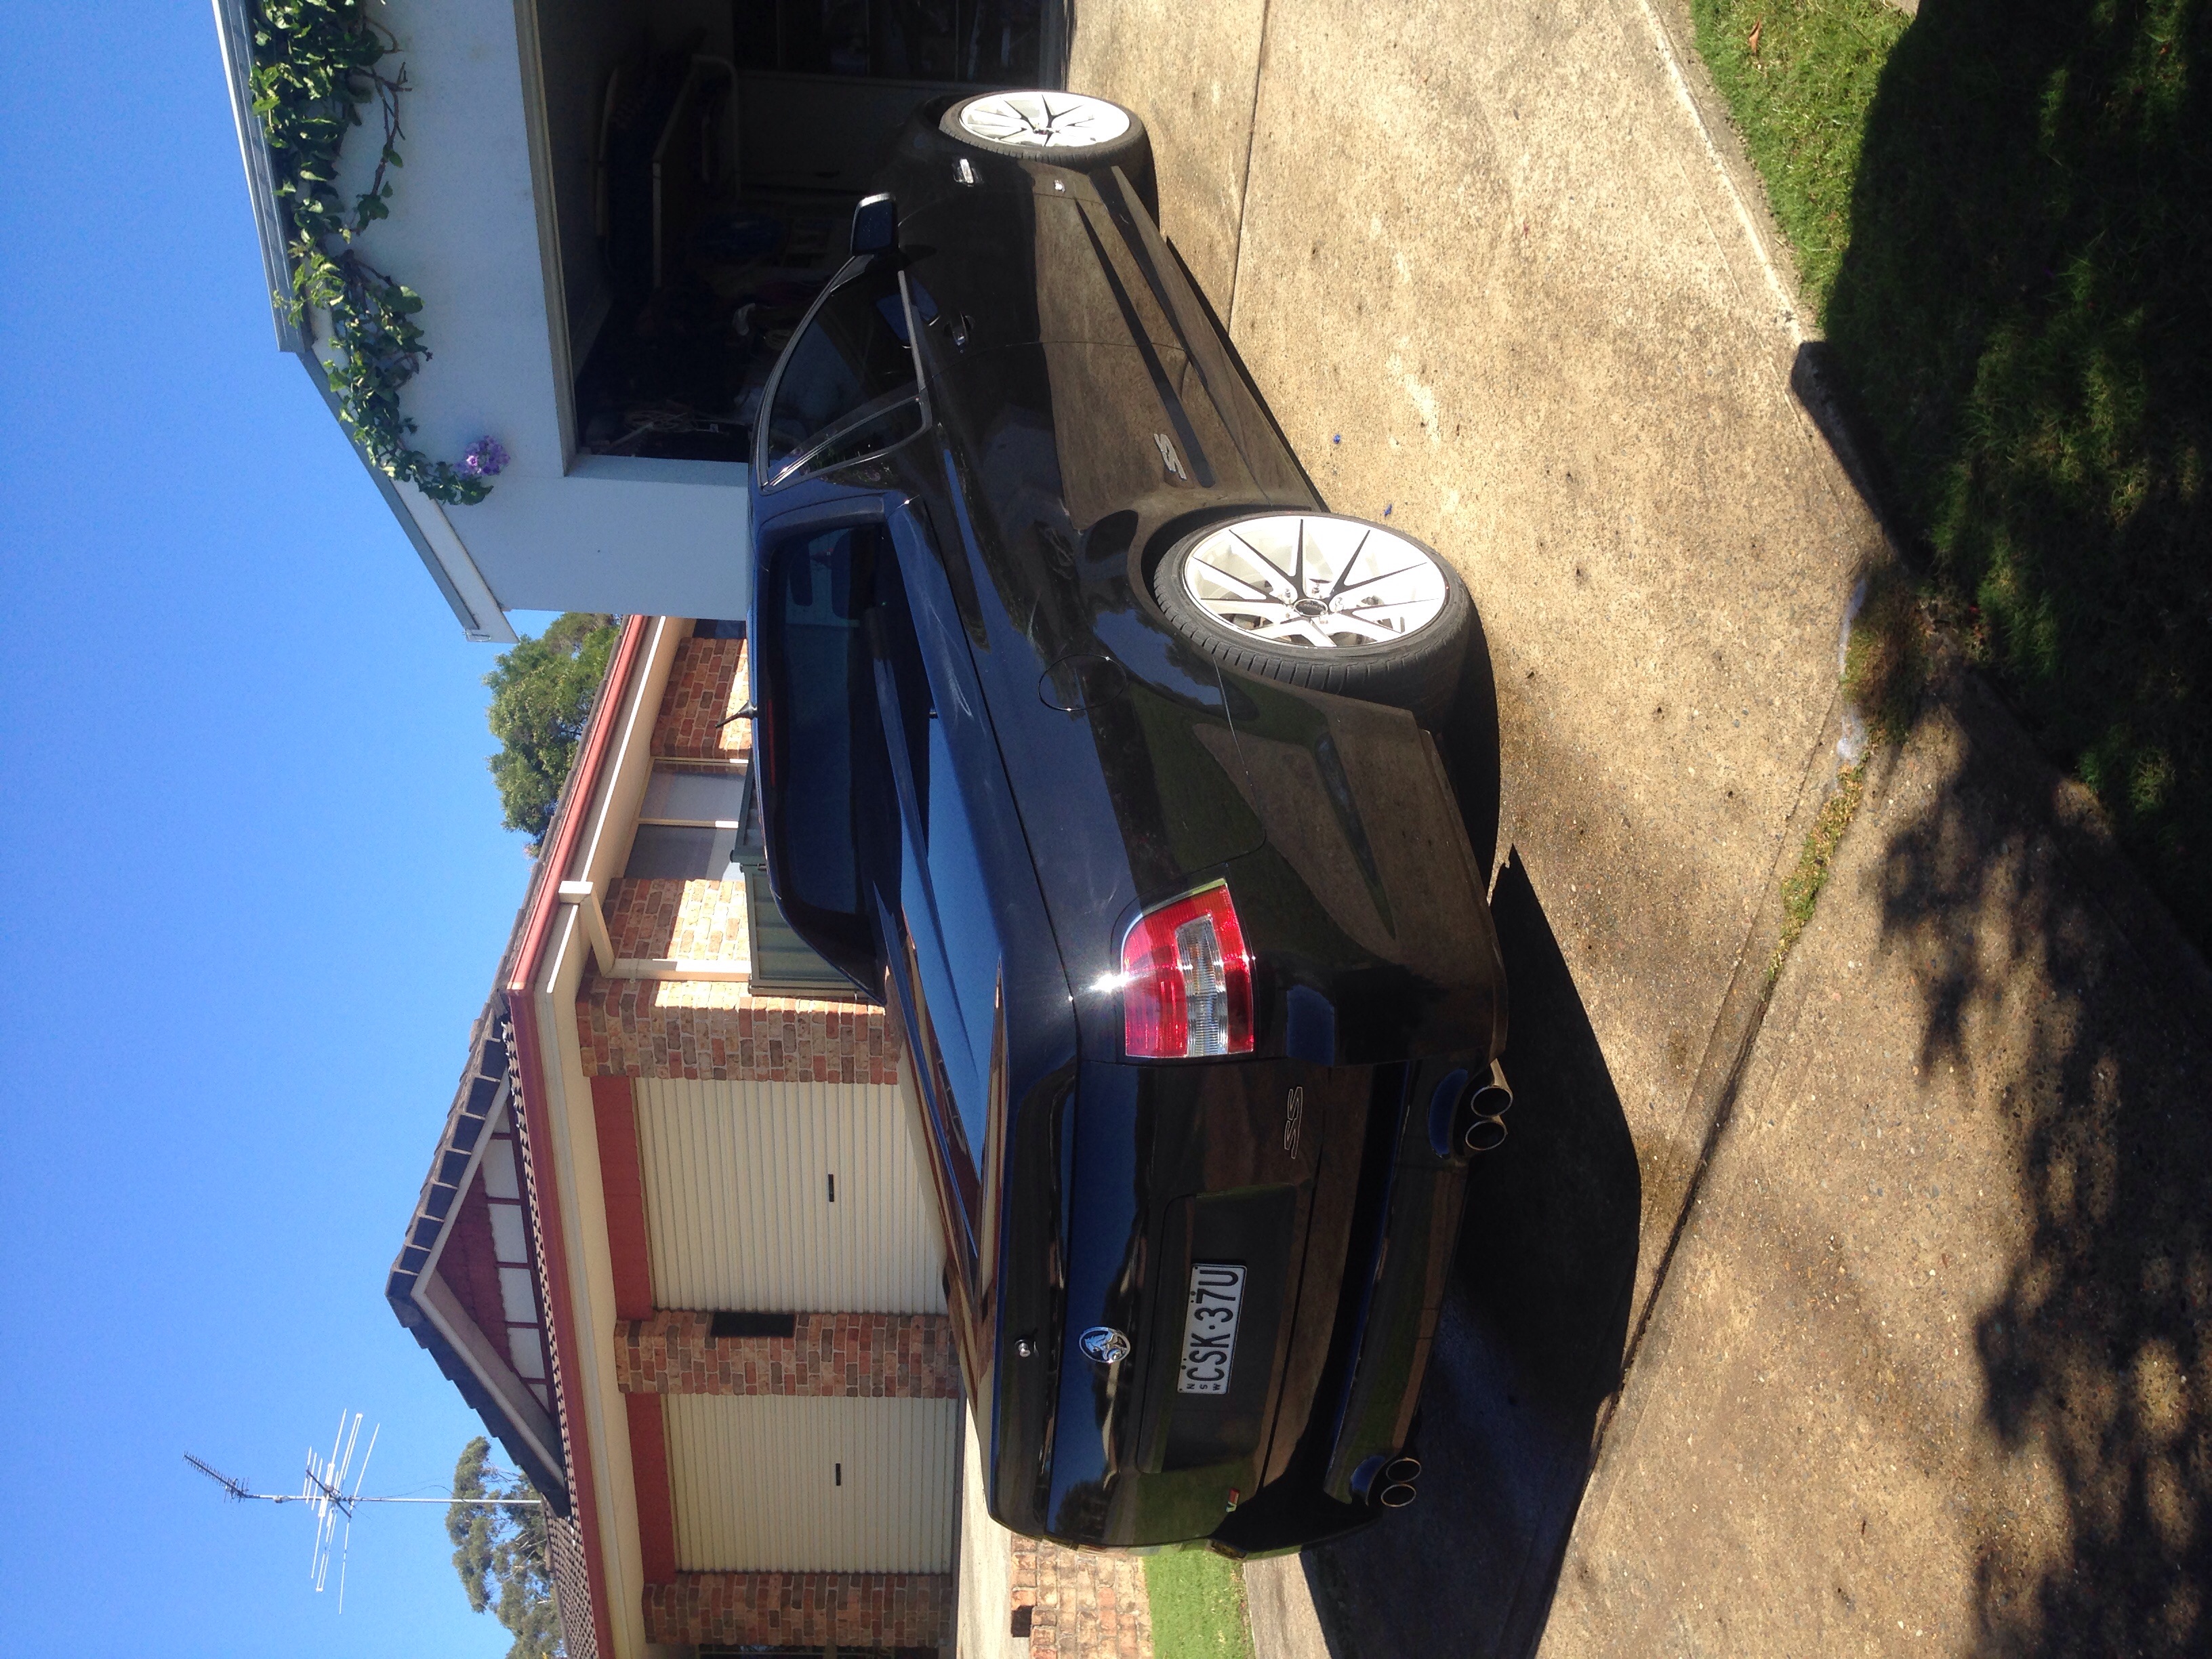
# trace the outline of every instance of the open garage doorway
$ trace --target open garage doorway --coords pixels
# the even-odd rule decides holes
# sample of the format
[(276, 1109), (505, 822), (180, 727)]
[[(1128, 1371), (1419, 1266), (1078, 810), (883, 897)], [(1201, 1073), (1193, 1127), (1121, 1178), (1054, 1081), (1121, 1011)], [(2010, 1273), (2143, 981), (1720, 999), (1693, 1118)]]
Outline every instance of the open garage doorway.
[(746, 462), (766, 374), (803, 312), (847, 255), (850, 211), (898, 127), (929, 99), (991, 88), (1060, 84), (1065, 80), (1065, 0), (540, 0), (537, 7), (545, 134), (574, 384), (576, 454), (730, 463)]

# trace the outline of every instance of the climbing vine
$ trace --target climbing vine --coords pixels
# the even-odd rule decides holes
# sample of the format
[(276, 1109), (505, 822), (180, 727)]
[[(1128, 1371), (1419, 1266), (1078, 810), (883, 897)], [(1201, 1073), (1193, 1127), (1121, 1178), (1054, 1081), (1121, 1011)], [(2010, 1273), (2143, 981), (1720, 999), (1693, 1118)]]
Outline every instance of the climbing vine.
[[(479, 440), (459, 463), (434, 459), (409, 441), (416, 424), (401, 411), (400, 392), (429, 356), (417, 319), (423, 304), (417, 293), (362, 258), (356, 244), (364, 231), (389, 215), (390, 171), (401, 166), (399, 98), (409, 88), (404, 64), (390, 75), (381, 66), (398, 48), (391, 34), (367, 15), (363, 0), (255, 0), (252, 106), (268, 139), (280, 209), (289, 222), (287, 252), (292, 291), (277, 296), (295, 326), (308, 330), (313, 311), (327, 315), (330, 349), (322, 362), (343, 426), (381, 471), (444, 503), (469, 505), (484, 499), (507, 455), (491, 439)], [(363, 125), (363, 107), (374, 107), (382, 131), (381, 149), (368, 188), (348, 203), (337, 185), (341, 149), (351, 130)]]

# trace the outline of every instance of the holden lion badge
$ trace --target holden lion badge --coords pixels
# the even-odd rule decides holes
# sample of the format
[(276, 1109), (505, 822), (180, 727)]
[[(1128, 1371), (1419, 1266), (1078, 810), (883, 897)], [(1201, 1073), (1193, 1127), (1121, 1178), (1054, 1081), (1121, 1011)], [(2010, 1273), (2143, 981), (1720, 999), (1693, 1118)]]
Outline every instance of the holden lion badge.
[(1079, 1339), (1080, 1350), (1095, 1363), (1111, 1367), (1127, 1356), (1131, 1347), (1128, 1339), (1118, 1330), (1106, 1327), (1096, 1327), (1085, 1331)]

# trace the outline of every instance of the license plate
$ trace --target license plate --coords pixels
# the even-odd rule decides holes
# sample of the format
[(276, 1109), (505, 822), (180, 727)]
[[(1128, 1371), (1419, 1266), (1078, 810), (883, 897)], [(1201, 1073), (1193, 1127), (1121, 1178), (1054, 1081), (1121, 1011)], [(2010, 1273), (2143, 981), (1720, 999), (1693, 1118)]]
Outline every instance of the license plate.
[(1228, 1389), (1246, 1273), (1243, 1265), (1199, 1261), (1193, 1266), (1177, 1389), (1182, 1394), (1223, 1395)]

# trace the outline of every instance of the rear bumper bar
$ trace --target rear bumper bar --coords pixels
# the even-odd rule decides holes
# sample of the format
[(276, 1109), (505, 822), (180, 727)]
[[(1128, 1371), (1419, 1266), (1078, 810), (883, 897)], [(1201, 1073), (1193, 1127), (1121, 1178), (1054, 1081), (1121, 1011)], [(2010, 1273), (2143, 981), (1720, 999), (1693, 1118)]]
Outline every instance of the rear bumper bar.
[(1468, 1161), (1431, 1144), (1431, 1109), (1439, 1088), (1464, 1089), (1468, 1078), (1488, 1076), (1486, 1061), (1468, 1054), (1402, 1064), (1393, 1114), (1372, 1124), (1361, 1171), (1361, 1199), (1345, 1249), (1339, 1312), (1310, 1414), (1280, 1474), (1215, 1528), (1212, 1547), (1236, 1558), (1276, 1553), (1355, 1529), (1382, 1512), (1368, 1503), (1370, 1479), (1407, 1445), (1454, 1262), (1468, 1178)]
[(1363, 1500), (1369, 1469), (1404, 1449), (1409, 1436), (1453, 1263), (1468, 1176), (1465, 1159), (1443, 1155), (1431, 1142), (1431, 1097), (1466, 1075), (1468, 1063), (1443, 1057), (1408, 1066), (1378, 1225), (1369, 1238), (1355, 1243), (1358, 1278), (1347, 1271), (1346, 1283), (1363, 1285), (1338, 1407), (1322, 1490), (1340, 1504)]

